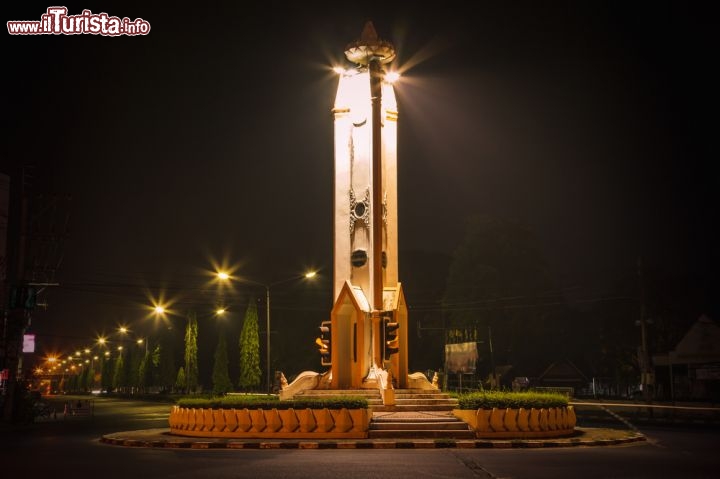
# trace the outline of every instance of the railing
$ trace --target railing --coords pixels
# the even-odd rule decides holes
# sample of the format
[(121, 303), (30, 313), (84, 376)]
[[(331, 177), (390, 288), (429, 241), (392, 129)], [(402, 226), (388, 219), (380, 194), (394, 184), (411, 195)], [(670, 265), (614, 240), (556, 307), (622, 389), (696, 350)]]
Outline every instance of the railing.
[(573, 397), (574, 391), (574, 387), (531, 387), (530, 389), (535, 391), (542, 392), (547, 392), (563, 394), (569, 398)]
[(378, 387), (383, 404), (387, 406), (395, 405), (395, 397), (394, 390), (392, 386), (392, 380), (389, 373), (377, 368), (373, 367), (372, 370), (377, 382)]
[(589, 401), (573, 401), (569, 403), (579, 410), (591, 411), (595, 408), (617, 419), (624, 420), (619, 415), (635, 420), (684, 423), (683, 422), (702, 424), (702, 423), (715, 424), (720, 423), (720, 408), (713, 405), (700, 405), (696, 406), (685, 405), (658, 404), (639, 402), (617, 402)]
[(69, 417), (94, 417), (94, 400), (78, 400), (76, 401), (69, 401), (65, 403), (64, 413), (63, 414), (64, 418)]

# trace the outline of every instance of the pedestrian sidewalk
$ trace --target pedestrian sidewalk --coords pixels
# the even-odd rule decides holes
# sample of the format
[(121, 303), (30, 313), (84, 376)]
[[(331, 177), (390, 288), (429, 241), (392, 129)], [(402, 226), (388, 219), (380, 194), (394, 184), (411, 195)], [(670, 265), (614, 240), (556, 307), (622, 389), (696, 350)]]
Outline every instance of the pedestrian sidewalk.
[(341, 439), (319, 440), (297, 439), (275, 439), (199, 438), (171, 435), (168, 428), (118, 432), (104, 435), (99, 441), (105, 444), (129, 447), (206, 449), (375, 449), (414, 448), (418, 449), (437, 448), (540, 448), (609, 446), (646, 441), (645, 435), (637, 431), (624, 429), (598, 428), (576, 428), (576, 432), (573, 436), (564, 438), (495, 440), (482, 439), (468, 440), (442, 439)]

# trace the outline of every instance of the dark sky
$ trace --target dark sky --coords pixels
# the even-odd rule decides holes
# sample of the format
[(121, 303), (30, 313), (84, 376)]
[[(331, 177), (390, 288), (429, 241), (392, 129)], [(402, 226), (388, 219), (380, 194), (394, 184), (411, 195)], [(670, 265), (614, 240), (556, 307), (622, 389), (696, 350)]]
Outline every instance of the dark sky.
[[(331, 110), (338, 78), (329, 69), (342, 58), (345, 45), (358, 37), (366, 20), (372, 20), (379, 34), (397, 45), (399, 67), (410, 65), (397, 89), (399, 105), (399, 194), (400, 250), (450, 254), (460, 238), (467, 215), (485, 214), (524, 223), (535, 232), (560, 286), (592, 288), (632, 271), (638, 256), (715, 293), (718, 260), (717, 203), (718, 176), (715, 126), (714, 19), (700, 2), (440, 2), (430, 10), (418, 3), (338, 2), (336, 8), (316, 7), (310, 2), (259, 2), (254, 5), (173, 2), (170, 9), (142, 2), (88, 2), (66, 5), (72, 15), (84, 10), (149, 21), (152, 31), (146, 36), (112, 38), (92, 35), (3, 36), (3, 171), (16, 164), (34, 165), (36, 191), (72, 196), (67, 208), (45, 213), (40, 221), (57, 222), (70, 214), (55, 286), (44, 293), (50, 308), (35, 312), (33, 328), (47, 338), (74, 340), (140, 320), (144, 292), (196, 290), (215, 261), (237, 265), (237, 273), (260, 282), (281, 281), (312, 266), (324, 275), (308, 307), (317, 318), (308, 320), (308, 329), (327, 318), (331, 306), (333, 131)], [(16, 2), (4, 6), (3, 20), (38, 20), (50, 4)], [(414, 278), (404, 278), (401, 255), (400, 278), (410, 291)], [(277, 308), (292, 308), (278, 291)], [(717, 312), (716, 301), (697, 306)]]

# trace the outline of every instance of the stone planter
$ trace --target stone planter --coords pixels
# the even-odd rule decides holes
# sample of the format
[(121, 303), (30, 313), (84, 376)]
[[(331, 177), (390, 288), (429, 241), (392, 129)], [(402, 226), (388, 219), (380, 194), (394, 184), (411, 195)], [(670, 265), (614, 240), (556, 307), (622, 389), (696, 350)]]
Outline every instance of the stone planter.
[(174, 435), (197, 437), (239, 438), (318, 439), (342, 438), (357, 439), (367, 438), (372, 413), (367, 409), (304, 409), (300, 410), (290, 409), (219, 409), (183, 408), (174, 405), (169, 417), (170, 433)]
[(467, 423), (475, 433), (477, 438), (540, 438), (568, 436), (573, 434), (576, 423), (576, 415), (572, 405), (567, 407), (532, 409), (501, 409), (497, 408), (489, 409), (467, 410), (453, 409), (454, 416)]

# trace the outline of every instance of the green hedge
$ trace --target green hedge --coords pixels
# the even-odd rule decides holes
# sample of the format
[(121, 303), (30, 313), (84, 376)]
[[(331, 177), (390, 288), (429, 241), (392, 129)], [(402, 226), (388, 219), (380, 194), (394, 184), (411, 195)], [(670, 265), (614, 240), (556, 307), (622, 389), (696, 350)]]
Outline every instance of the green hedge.
[(457, 395), (459, 409), (471, 409), (469, 410), (498, 408), (503, 409), (507, 408), (518, 409), (563, 407), (568, 405), (568, 399), (564, 394), (556, 393), (526, 391), (522, 392), (500, 391), (491, 390), (493, 391), (484, 391), (461, 394)]
[(291, 409), (304, 409), (308, 408), (315, 409), (340, 409), (344, 408), (351, 409), (363, 409), (368, 408), (368, 402), (366, 398), (353, 396), (344, 396), (316, 398), (309, 398), (298, 400), (279, 400), (277, 396), (259, 395), (248, 395), (205, 398), (182, 398), (177, 401), (178, 406), (186, 408), (237, 409)]

